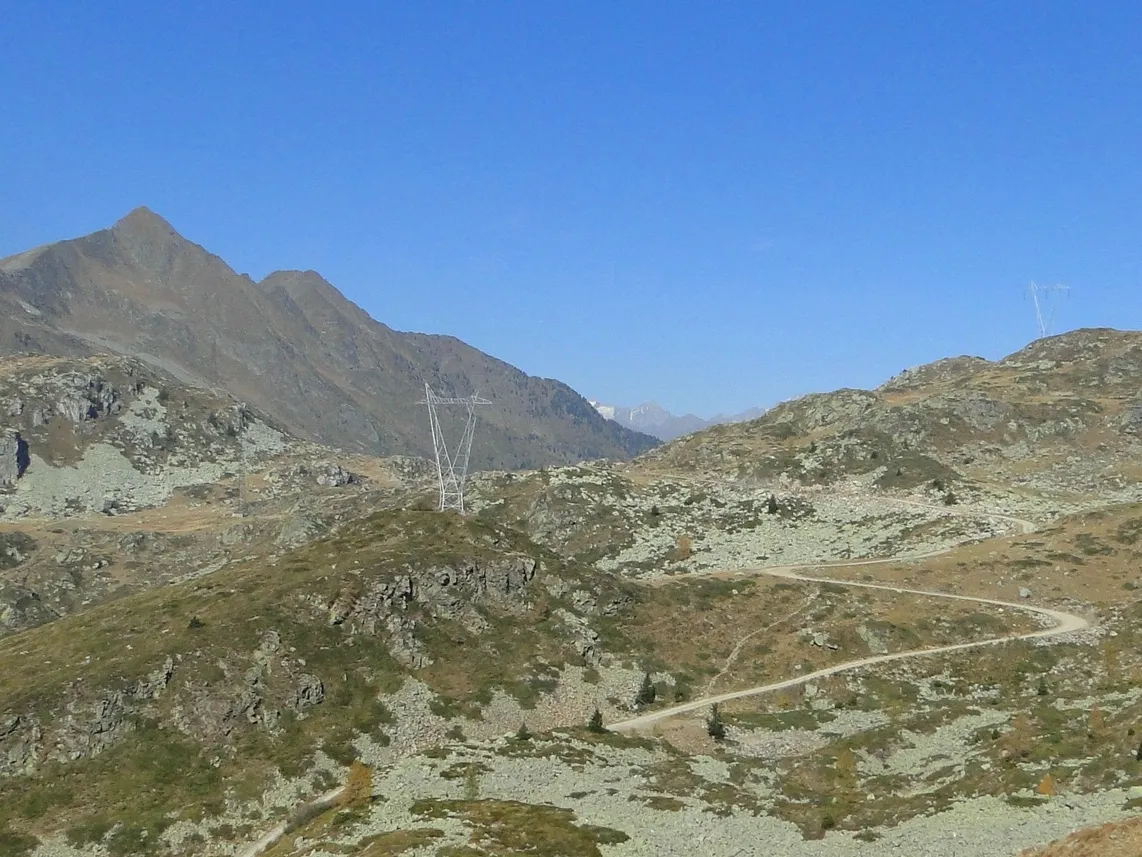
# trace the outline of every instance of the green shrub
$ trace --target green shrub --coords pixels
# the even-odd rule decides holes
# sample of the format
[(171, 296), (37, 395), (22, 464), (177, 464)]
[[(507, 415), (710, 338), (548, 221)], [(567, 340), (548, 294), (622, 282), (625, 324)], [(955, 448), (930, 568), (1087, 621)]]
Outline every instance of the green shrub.
[(113, 826), (112, 822), (100, 818), (90, 819), (73, 825), (66, 830), (66, 838), (71, 845), (78, 848), (88, 844), (101, 842)]
[(0, 827), (0, 857), (24, 857), (32, 852), (40, 842), (34, 837), (16, 832), (6, 827)]

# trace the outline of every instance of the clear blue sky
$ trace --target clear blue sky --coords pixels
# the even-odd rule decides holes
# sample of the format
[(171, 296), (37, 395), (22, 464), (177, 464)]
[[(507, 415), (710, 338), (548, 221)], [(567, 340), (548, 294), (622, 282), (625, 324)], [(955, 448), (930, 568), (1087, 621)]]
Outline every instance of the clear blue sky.
[(563, 379), (584, 394), (627, 404), (653, 398), (675, 412), (733, 411), (814, 390), (874, 385), (906, 366), (961, 353), (999, 357), (1035, 337), (1028, 281), (1071, 284), (1056, 325), (1142, 328), (1142, 3), (635, 2), (87, 3), (6, 3), (0, 29), (0, 255), (102, 228), (142, 203), (244, 272), (260, 277), (277, 268), (315, 268), (378, 319), (396, 328), (453, 334), (531, 373)]

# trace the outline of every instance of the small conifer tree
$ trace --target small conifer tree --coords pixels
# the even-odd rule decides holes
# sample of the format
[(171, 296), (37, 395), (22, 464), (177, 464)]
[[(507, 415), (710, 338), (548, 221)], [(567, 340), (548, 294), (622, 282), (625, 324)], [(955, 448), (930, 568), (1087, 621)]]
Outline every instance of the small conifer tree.
[(588, 731), (596, 734), (600, 734), (606, 731), (603, 725), (603, 718), (599, 709), (595, 708), (589, 719), (587, 727)]
[(721, 716), (718, 704), (714, 703), (711, 707), (710, 715), (707, 720), (707, 734), (716, 741), (724, 740), (726, 732), (725, 725)]
[(640, 706), (646, 706), (654, 703), (657, 696), (657, 691), (649, 673), (646, 673), (643, 680), (636, 697), (636, 704)]

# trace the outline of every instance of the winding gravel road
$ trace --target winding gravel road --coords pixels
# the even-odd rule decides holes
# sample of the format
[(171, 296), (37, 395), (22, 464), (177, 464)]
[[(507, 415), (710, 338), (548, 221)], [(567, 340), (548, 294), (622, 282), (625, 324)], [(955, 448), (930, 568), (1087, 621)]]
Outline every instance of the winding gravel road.
[[(707, 708), (713, 704), (782, 690), (835, 674), (881, 663), (968, 650), (1014, 641), (1057, 636), (1084, 630), (1091, 625), (1085, 618), (1067, 612), (1024, 604), (985, 598), (839, 579), (815, 577), (798, 574), (798, 569), (841, 568), (927, 559), (947, 552), (953, 548), (905, 557), (879, 558), (832, 564), (811, 563), (802, 565), (743, 570), (740, 574), (762, 574), (793, 580), (815, 583), (827, 583), (929, 597), (973, 602), (1033, 613), (1051, 620), (1054, 624), (1048, 628), (1033, 632), (1014, 634), (957, 644), (872, 656), (835, 665), (811, 673), (764, 685), (712, 695), (608, 725), (609, 731), (626, 732), (642, 730), (669, 718)], [(1024, 534), (1036, 529), (1032, 522), (1006, 515), (940, 509), (917, 502), (901, 500), (903, 504), (936, 510), (951, 515), (995, 518), (1017, 525)]]

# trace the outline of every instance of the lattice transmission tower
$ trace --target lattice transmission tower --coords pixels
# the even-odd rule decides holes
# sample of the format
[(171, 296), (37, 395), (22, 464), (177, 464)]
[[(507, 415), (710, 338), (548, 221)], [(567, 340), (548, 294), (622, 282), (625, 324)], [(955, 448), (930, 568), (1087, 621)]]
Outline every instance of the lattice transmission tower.
[[(466, 397), (441, 397), (425, 382), (425, 399), (420, 402), (428, 405), (440, 494), (439, 510), (454, 509), (464, 515), (464, 490), (475, 426), (476, 408), (481, 405), (491, 405), (490, 401), (476, 394)], [(464, 431), (455, 449), (450, 451), (444, 435), (437, 410), (438, 406), (465, 406), (467, 415)]]
[(1051, 294), (1063, 295), (1069, 291), (1069, 287), (1061, 284), (1042, 286), (1031, 281), (1029, 288), (1036, 315), (1036, 319), (1040, 339), (1049, 336), (1055, 307), (1050, 298)]

